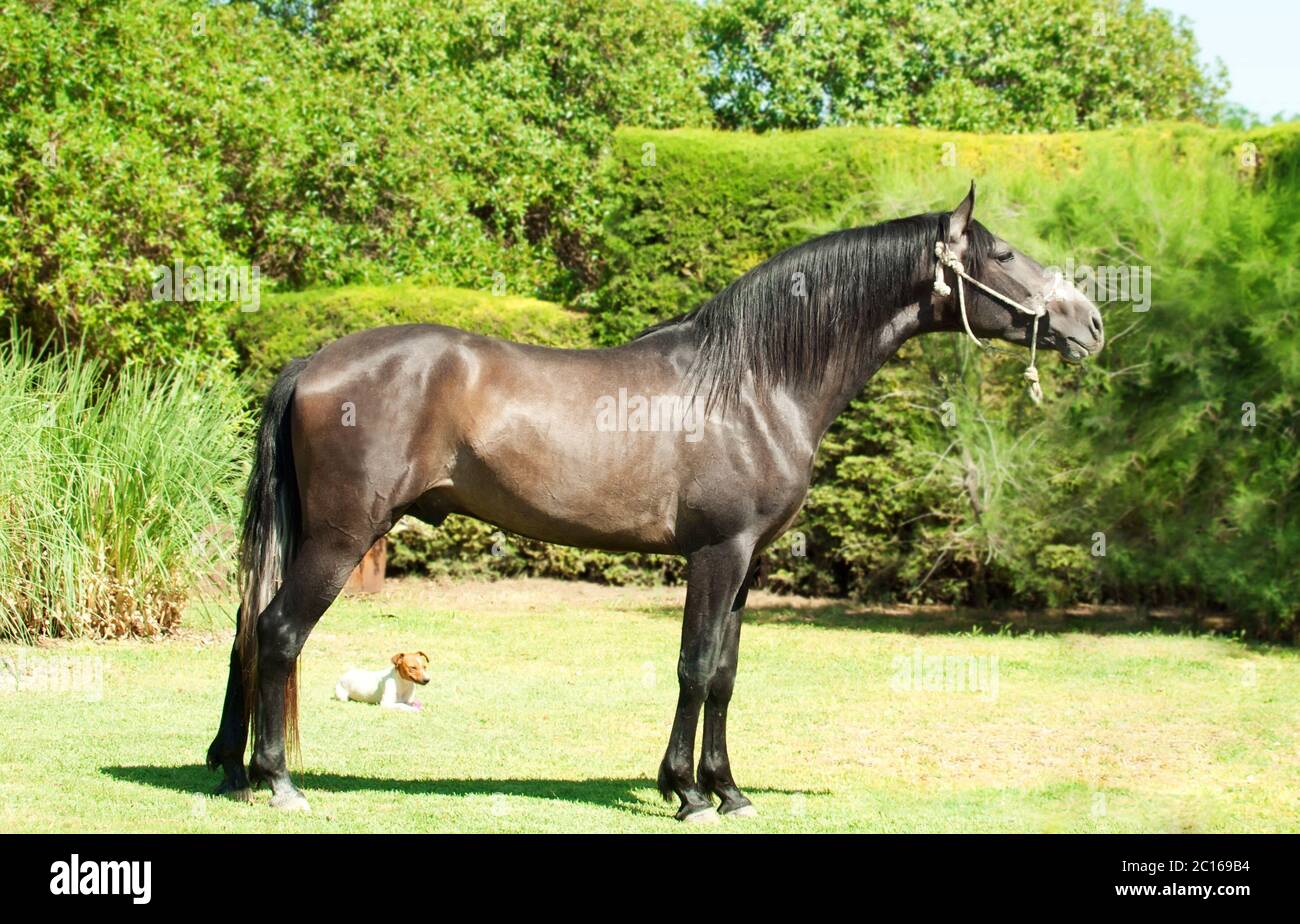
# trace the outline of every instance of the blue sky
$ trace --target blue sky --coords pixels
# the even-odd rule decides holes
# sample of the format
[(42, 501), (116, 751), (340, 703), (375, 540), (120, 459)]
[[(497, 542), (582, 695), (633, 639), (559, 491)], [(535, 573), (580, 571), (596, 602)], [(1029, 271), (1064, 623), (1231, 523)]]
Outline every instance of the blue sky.
[(1227, 66), (1231, 85), (1227, 99), (1242, 104), (1260, 116), (1268, 118), (1281, 111), (1294, 115), (1300, 110), (1300, 0), (1149, 0), (1149, 5), (1163, 8), (1188, 17), (1206, 61), (1221, 58)]

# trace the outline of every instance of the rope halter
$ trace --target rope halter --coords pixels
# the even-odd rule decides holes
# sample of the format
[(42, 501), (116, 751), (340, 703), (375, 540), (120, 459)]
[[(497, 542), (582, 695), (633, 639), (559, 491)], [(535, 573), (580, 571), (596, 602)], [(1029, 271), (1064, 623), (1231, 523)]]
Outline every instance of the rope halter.
[(1030, 362), (1022, 375), (1029, 384), (1029, 395), (1036, 405), (1041, 403), (1042, 393), (1036, 362), (1037, 332), (1039, 319), (1047, 314), (1047, 309), (1037, 297), (1032, 307), (1028, 307), (993, 289), (966, 273), (963, 265), (943, 240), (935, 243), (935, 252), (937, 259), (933, 289), (937, 295), (946, 296), (951, 295), (951, 288), (944, 279), (943, 266), (951, 269), (957, 277), (958, 300), (963, 327), (972, 341), (982, 349), (990, 350), (990, 345), (974, 335), (969, 324), (964, 293), (964, 280), (969, 282), (1008, 307), (1033, 317), (1030, 342)]

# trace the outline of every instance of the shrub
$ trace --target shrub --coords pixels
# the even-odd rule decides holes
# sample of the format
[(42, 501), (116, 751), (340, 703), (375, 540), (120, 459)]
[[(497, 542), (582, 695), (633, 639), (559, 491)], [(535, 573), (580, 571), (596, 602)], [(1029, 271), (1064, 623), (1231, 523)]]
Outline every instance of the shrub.
[(683, 561), (678, 557), (641, 554), (620, 554), (549, 544), (505, 533), (490, 524), (460, 516), (451, 516), (437, 529), (410, 518), (403, 519), (389, 535), (389, 565), (393, 572), (443, 578), (475, 577), (540, 576), (587, 580), (617, 585), (665, 583), (678, 583), (684, 575)]
[[(628, 118), (653, 127), (703, 123), (708, 111), (697, 85), (700, 53), (684, 41), (693, 13), (684, 0), (595, 0), (426, 3), (362, 0), (331, 3), (308, 29), (285, 28), (247, 3), (82, 0), (45, 4), (6, 0), (0, 29), (0, 318), (15, 318), (41, 342), (53, 334), (116, 366), (130, 357), (170, 360), (194, 350), (222, 362), (232, 358), (227, 333), (236, 308), (228, 303), (156, 301), (150, 296), (154, 268), (180, 260), (192, 266), (257, 266), (263, 278), (293, 288), (431, 277), (437, 283), (490, 289), (498, 273), (511, 292), (571, 297), (597, 272), (585, 241), (599, 225), (601, 206), (590, 183), (592, 166), (613, 127)], [(306, 6), (274, 4), (291, 22)]]
[(77, 351), (37, 360), (24, 342), (0, 345), (0, 396), (8, 411), (9, 425), (0, 430), (0, 638), (28, 640), (36, 636), (92, 636), (155, 635), (175, 626), (197, 574), (208, 574), (233, 556), (233, 549), (213, 527), (234, 521), (246, 470), (242, 463), (244, 422), (236, 389), (226, 376), (209, 374), (194, 365), (155, 369), (131, 365), (113, 380), (106, 379), (102, 365)]
[[(1153, 267), (1151, 311), (1141, 315), (1122, 302), (1103, 305), (1112, 341), (1098, 361), (1079, 368), (1043, 361), (1047, 403), (1038, 411), (1025, 400), (1016, 359), (977, 358), (962, 338), (922, 338), (882, 371), (830, 430), (819, 454), (812, 493), (796, 529), (806, 534), (807, 557), (790, 556), (785, 539), (774, 549), (774, 580), (789, 589), (920, 600), (1057, 604), (1094, 599), (1227, 607), (1264, 634), (1291, 632), (1300, 597), (1293, 561), (1300, 544), (1294, 389), (1300, 345), (1290, 313), (1297, 281), (1286, 269), (1300, 246), (1292, 217), (1300, 185), (1300, 126), (1282, 126), (1246, 134), (1191, 125), (1159, 125), (1140, 129), (1055, 135), (983, 136), (915, 130), (836, 129), (762, 136), (694, 131), (621, 130), (602, 173), (613, 207), (603, 243), (610, 271), (597, 296), (596, 331), (602, 342), (617, 342), (645, 324), (690, 309), (761, 260), (818, 232), (953, 206), (972, 175), (981, 180), (977, 218), (1047, 263)], [(938, 407), (947, 400), (957, 408), (957, 426), (942, 426)], [(1108, 538), (1105, 558), (1090, 554), (1096, 531)], [(1247, 401), (1257, 409), (1258, 426), (1240, 425)]]
[(411, 323), (437, 323), (487, 335), (552, 346), (576, 347), (590, 344), (587, 317), (537, 299), (410, 283), (392, 285), (352, 286), (273, 294), (263, 298), (260, 311), (238, 315), (232, 334), (252, 389), (259, 395), (266, 391), (284, 364), (294, 357), (309, 355), (321, 346), (349, 333), (381, 326)]
[(914, 125), (969, 131), (1059, 131), (1165, 119), (1214, 118), (1226, 86), (1224, 73), (1202, 69), (1190, 25), (1139, 0), (925, 0), (723, 0), (703, 6), (699, 30), (712, 65), (705, 87), (721, 125), (728, 128), (807, 129), (827, 124)]
[(276, 219), (276, 201), (313, 199), (287, 176), (302, 154), (297, 113), (346, 91), (311, 80), (312, 52), (279, 30), (260, 28), (250, 6), (220, 7), (198, 3), (161, 5), (128, 0), (73, 0), (58, 4), (5, 3), (0, 22), (0, 105), (6, 115), (0, 125), (0, 316), (13, 316), (42, 342), (51, 333), (116, 366), (129, 357), (171, 359), (196, 350), (223, 360), (231, 357), (223, 332), (227, 304), (152, 300), (153, 267), (182, 259), (193, 266), (259, 262), (270, 275), (289, 271), (294, 247), (286, 238), (318, 235), (310, 221)]

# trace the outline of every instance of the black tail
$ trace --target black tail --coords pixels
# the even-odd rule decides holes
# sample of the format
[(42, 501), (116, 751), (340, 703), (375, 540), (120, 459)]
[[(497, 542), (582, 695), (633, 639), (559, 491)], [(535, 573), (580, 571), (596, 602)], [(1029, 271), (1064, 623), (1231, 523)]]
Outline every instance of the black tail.
[[(245, 722), (253, 720), (257, 703), (257, 628), (260, 615), (272, 600), (301, 542), (301, 515), (299, 494), (292, 453), (289, 423), (290, 405), (299, 376), (309, 361), (300, 357), (286, 364), (264, 401), (253, 466), (245, 495), (239, 561), (241, 619), (238, 632), (238, 645), (243, 677)], [(285, 723), (287, 747), (296, 752), (298, 746), (297, 709), (297, 667), (287, 681), (285, 700)], [(258, 731), (253, 721), (254, 738)]]

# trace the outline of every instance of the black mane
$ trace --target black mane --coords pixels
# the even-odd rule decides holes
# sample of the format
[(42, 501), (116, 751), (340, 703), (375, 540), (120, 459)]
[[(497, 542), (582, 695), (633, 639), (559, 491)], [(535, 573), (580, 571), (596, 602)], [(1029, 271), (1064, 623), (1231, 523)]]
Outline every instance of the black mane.
[[(736, 397), (746, 372), (752, 372), (760, 392), (780, 383), (819, 381), (833, 357), (845, 359), (844, 370), (861, 367), (878, 347), (878, 332), (889, 311), (913, 300), (922, 281), (933, 278), (935, 263), (934, 244), (946, 236), (950, 212), (905, 217), (872, 226), (833, 232), (787, 249), (746, 273), (696, 309), (643, 330), (636, 339), (670, 328), (689, 327), (698, 339), (699, 352), (691, 372), (695, 384), (725, 407)], [(966, 269), (975, 276), (993, 246), (994, 236), (975, 221), (969, 224)], [(802, 273), (804, 297), (796, 293), (797, 273)]]

